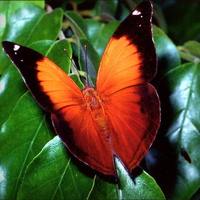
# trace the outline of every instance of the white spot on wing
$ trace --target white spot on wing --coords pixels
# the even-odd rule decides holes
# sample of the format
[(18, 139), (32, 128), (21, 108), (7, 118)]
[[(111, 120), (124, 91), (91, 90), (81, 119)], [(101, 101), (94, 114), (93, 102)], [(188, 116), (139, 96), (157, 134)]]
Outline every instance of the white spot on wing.
[(19, 50), (20, 46), (16, 44), (15, 43), (13, 50), (15, 51)]
[(138, 10), (134, 10), (132, 13), (132, 15), (140, 15), (142, 13)]

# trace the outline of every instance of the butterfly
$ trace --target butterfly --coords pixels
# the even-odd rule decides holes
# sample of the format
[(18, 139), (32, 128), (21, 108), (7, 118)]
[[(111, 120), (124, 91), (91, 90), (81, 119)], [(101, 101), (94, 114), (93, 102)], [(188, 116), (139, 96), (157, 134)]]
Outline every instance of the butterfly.
[(117, 176), (114, 157), (118, 158), (129, 173), (139, 164), (146, 154), (155, 138), (158, 129), (160, 124), (160, 104), (158, 95), (155, 88), (149, 83), (154, 77), (156, 73), (157, 60), (154, 43), (152, 37), (152, 3), (148, 0), (143, 0), (119, 26), (114, 33), (109, 41), (99, 66), (96, 82), (96, 88), (86, 83), (84, 89), (81, 90), (71, 78), (61, 69), (55, 64), (47, 58), (39, 53), (29, 48), (7, 41), (2, 42), (3, 49), (10, 58), (21, 74), (26, 85), (39, 105), (46, 111), (51, 113), (51, 119), (55, 130), (71, 153), (81, 161), (95, 170), (103, 174), (108, 175)]

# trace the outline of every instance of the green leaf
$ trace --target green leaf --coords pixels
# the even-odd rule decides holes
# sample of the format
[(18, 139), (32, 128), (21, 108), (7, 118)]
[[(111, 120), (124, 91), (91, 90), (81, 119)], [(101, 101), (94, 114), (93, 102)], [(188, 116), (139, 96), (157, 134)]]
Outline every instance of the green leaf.
[(161, 190), (153, 178), (146, 173), (145, 171), (141, 170), (140, 171), (134, 179), (132, 179), (124, 168), (124, 167), (121, 163), (117, 158), (115, 158), (116, 168), (117, 166), (118, 178), (118, 184), (114, 184), (107, 182), (105, 182), (101, 179), (97, 177), (93, 189), (92, 189), (90, 194), (89, 199), (165, 199), (165, 197)]
[(26, 92), (16, 102), (16, 104), (12, 111), (7, 118), (0, 130), (0, 150), (1, 154), (0, 161), (1, 176), (3, 177), (3, 186), (0, 191), (0, 195), (1, 199), (15, 199), (22, 180), (27, 165), (33, 158), (41, 149), (52, 137), (53, 133), (52, 128), (50, 128), (49, 124), (46, 120), (46, 116), (43, 112), (38, 106), (31, 96), (30, 93)]
[[(22, 8), (22, 9), (16, 11), (8, 20), (6, 28), (3, 39), (5, 40), (12, 41), (25, 45), (28, 45), (35, 41), (45, 39), (53, 39), (53, 41), (57, 37), (61, 27), (62, 15), (62, 11), (61, 9), (57, 9), (55, 10), (51, 13), (45, 13), (45, 11), (39, 7), (32, 4), (28, 4), (27, 6)], [(20, 32), (22, 34), (16, 34)]]
[[(89, 82), (91, 85), (95, 85), (96, 83), (96, 79), (97, 73), (99, 66), (100, 61), (100, 57), (95, 50), (89, 41), (85, 39), (80, 39), (80, 49), (79, 62), (82, 70), (86, 72), (90, 77), (93, 81), (93, 84)], [(85, 48), (86, 46), (86, 50)]]
[(80, 38), (86, 38), (86, 32), (85, 23), (82, 17), (76, 13), (71, 11), (67, 11), (65, 14), (65, 15), (67, 18), (73, 31), (76, 35), (77, 36)]
[[(119, 175), (120, 193), (120, 199), (165, 199), (164, 195), (159, 187), (153, 178), (144, 171), (141, 168), (141, 171), (138, 170), (137, 175), (131, 179), (127, 172), (124, 168), (120, 161), (117, 159), (115, 159), (116, 167), (117, 165), (117, 170)], [(133, 170), (135, 171), (138, 169), (137, 168)], [(143, 191), (141, 194), (141, 190)]]
[(118, 2), (117, 0), (114, 0), (110, 1), (97, 1), (96, 5), (94, 10), (95, 10), (94, 14), (97, 15), (102, 15), (100, 16), (104, 19), (107, 19), (107, 21), (111, 21), (115, 20), (114, 15), (115, 17), (116, 9), (117, 11)]
[[(70, 78), (75, 82), (80, 89), (83, 89), (84, 87), (83, 83), (81, 82), (80, 77), (75, 74), (69, 74)], [(80, 71), (80, 73), (81, 73), (81, 72)]]
[(168, 8), (165, 14), (166, 19), (167, 17), (168, 23), (168, 33), (169, 31), (171, 37), (177, 44), (181, 44), (189, 40), (199, 40), (200, 30), (199, 12), (200, 8), (200, 4), (194, 0), (190, 1), (186, 2), (188, 3), (181, 1), (174, 1), (171, 5), (169, 10)]
[[(31, 4), (28, 4), (28, 5), (17, 11), (11, 15), (6, 24), (6, 27), (3, 35), (2, 40), (13, 41), (22, 45), (23, 45), (27, 46), (36, 41), (45, 39), (54, 40), (56, 39), (58, 35), (61, 28), (62, 16), (62, 10), (60, 9), (55, 10), (51, 13), (45, 13), (45, 11), (39, 7), (35, 5)], [(7, 61), (6, 65), (10, 62), (8, 58), (7, 59), (5, 53), (0, 52), (0, 58)], [(1, 73), (6, 69), (1, 66), (0, 67), (0, 73)]]
[(21, 8), (26, 6), (26, 5), (31, 3), (39, 6), (42, 8), (44, 8), (44, 1), (0, 1), (0, 39), (6, 26), (6, 22), (9, 17), (16, 11)]
[(180, 63), (180, 58), (179, 53), (177, 50), (175, 45), (168, 39), (162, 36), (157, 36), (155, 35), (154, 37), (156, 45), (156, 50), (159, 60), (159, 67), (162, 67), (162, 70), (159, 70), (163, 72), (163, 74), (167, 71), (168, 71), (173, 68), (179, 65)]
[(174, 43), (167, 37), (163, 31), (158, 28), (159, 27), (154, 26), (154, 38), (156, 47), (156, 51), (158, 58), (158, 69), (156, 77), (153, 81), (155, 84), (155, 82), (159, 82), (162, 77), (166, 72), (175, 67), (179, 65), (180, 65), (180, 58), (179, 53)]
[(99, 21), (92, 19), (85, 19), (86, 28), (87, 30), (87, 34), (88, 38), (92, 44), (95, 44), (95, 41), (98, 40), (96, 39), (100, 37), (99, 32), (101, 32), (101, 29), (104, 25), (105, 24), (101, 25), (103, 24)]
[[(112, 35), (116, 29), (119, 25), (120, 23), (119, 21), (115, 21), (107, 24), (105, 25), (103, 24), (101, 25), (95, 22), (95, 23), (89, 20), (87, 20), (87, 28), (88, 38), (91, 42), (94, 47), (94, 48), (98, 54), (102, 57), (103, 54), (109, 40)], [(93, 27), (92, 29), (90, 28)]]
[(169, 38), (164, 31), (160, 28), (153, 24), (152, 26), (153, 28), (153, 35), (157, 35), (165, 37), (169, 39)]
[(3, 123), (7, 120), (9, 116), (16, 104), (16, 103), (18, 100), (27, 90), (19, 74), (17, 69), (10, 63), (10, 65), (9, 66), (1, 77), (0, 80), (0, 111), (1, 115), (0, 120), (0, 127), (2, 127)]
[(79, 170), (77, 169), (77, 165), (73, 163), (73, 161), (70, 156), (65, 147), (61, 141), (58, 136), (52, 140), (48, 143), (45, 146), (42, 150), (34, 159), (29, 165), (21, 187), (18, 196), (18, 200), (29, 199), (86, 199), (91, 188), (93, 184), (93, 179), (84, 174)]
[[(163, 122), (162, 127), (162, 132), (166, 131), (165, 138), (169, 141), (164, 143), (169, 143), (168, 152), (165, 152), (165, 157), (175, 162), (170, 164), (171, 169), (169, 170), (167, 165), (166, 168), (162, 168), (163, 173), (167, 174), (171, 177), (173, 184), (170, 194), (166, 194), (171, 198), (180, 199), (189, 199), (196, 191), (200, 186), (200, 164), (199, 160), (200, 142), (200, 123), (199, 119), (200, 113), (199, 106), (200, 100), (200, 82), (199, 78), (200, 74), (200, 63), (186, 63), (188, 64), (181, 65), (169, 71), (158, 86), (162, 104), (162, 118)], [(175, 176), (169, 175), (175, 172)]]
[(183, 44), (185, 45), (177, 47), (180, 52), (181, 57), (186, 60), (193, 62), (199, 62), (200, 60), (200, 43), (196, 41), (189, 41), (185, 43)]

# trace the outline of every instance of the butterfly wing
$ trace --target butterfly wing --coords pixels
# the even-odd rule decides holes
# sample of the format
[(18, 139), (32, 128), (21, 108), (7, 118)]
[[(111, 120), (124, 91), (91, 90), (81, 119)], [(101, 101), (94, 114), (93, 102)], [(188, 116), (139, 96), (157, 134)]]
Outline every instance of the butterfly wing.
[(97, 91), (105, 103), (106, 114), (113, 128), (110, 134), (110, 142), (114, 153), (122, 162), (129, 172), (138, 165), (150, 147), (156, 135), (160, 122), (160, 112), (159, 99), (155, 89), (149, 82), (155, 75), (156, 71), (157, 60), (155, 51), (155, 47), (152, 38), (152, 29), (151, 25), (152, 7), (150, 1), (144, 1), (133, 10), (133, 11), (120, 25), (113, 35), (109, 42), (101, 61), (97, 79)]
[[(93, 122), (89, 113), (85, 106), (83, 95), (81, 91), (78, 87), (67, 74), (50, 60), (39, 53), (29, 48), (10, 42), (4, 41), (2, 44), (5, 51), (20, 72), (27, 86), (38, 103), (43, 109), (51, 113), (52, 122), (57, 133), (73, 155), (91, 167), (103, 173), (110, 174), (114, 174), (114, 165), (110, 148), (100, 135), (97, 135), (97, 128)], [(99, 155), (102, 150), (106, 153), (106, 157)]]
[[(73, 154), (75, 156), (80, 160), (94, 169), (104, 174), (110, 174), (115, 175), (115, 169), (113, 161), (113, 154), (107, 142), (103, 136), (99, 134), (98, 127), (94, 123), (92, 119), (90, 114), (87, 109), (74, 106), (70, 108), (65, 108), (61, 110), (56, 114), (52, 114), (52, 118), (54, 126), (62, 140)], [(77, 108), (78, 112), (75, 112)]]
[(18, 69), (22, 76), (24, 81), (34, 97), (41, 107), (45, 110), (49, 112), (53, 113), (62, 108), (68, 105), (81, 105), (83, 98), (83, 96), (80, 90), (77, 86), (67, 74), (50, 60), (39, 53), (29, 48), (10, 42), (5, 41), (1, 43), (4, 49), (4, 50)]
[(138, 5), (132, 12), (120, 25), (114, 33), (109, 42), (107, 46), (101, 61), (100, 66), (98, 73), (97, 80), (97, 88), (98, 92), (105, 96), (110, 95), (114, 92), (118, 91), (129, 86), (143, 84), (147, 83), (154, 77), (156, 73), (157, 63), (157, 59), (154, 44), (152, 40), (152, 29), (151, 25), (152, 11), (152, 4), (148, 1), (144, 1)]

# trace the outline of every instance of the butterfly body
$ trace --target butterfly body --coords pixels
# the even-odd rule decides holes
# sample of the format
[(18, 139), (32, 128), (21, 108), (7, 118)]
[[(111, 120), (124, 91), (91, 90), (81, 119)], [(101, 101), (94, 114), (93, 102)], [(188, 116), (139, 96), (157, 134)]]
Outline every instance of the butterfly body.
[(84, 90), (80, 90), (73, 80), (61, 69), (55, 64), (47, 58), (35, 51), (26, 47), (10, 42), (2, 42), (4, 50), (13, 62), (20, 72), (28, 88), (39, 105), (46, 111), (51, 113), (52, 122), (55, 130), (71, 153), (81, 161), (103, 174), (117, 176), (114, 161), (114, 155), (122, 162), (126, 170), (130, 173), (141, 161), (148, 151), (155, 137), (160, 124), (160, 102), (155, 88), (149, 82), (155, 77), (157, 60), (154, 43), (152, 39), (152, 29), (151, 25), (152, 7), (150, 1), (145, 0), (133, 10), (133, 11), (121, 24), (117, 29), (111, 38), (106, 48), (100, 64), (96, 82), (96, 89), (86, 83)]
[(93, 121), (96, 125), (99, 130), (99, 132), (101, 132), (105, 134), (108, 132), (107, 118), (105, 112), (105, 105), (107, 100), (102, 100), (100, 96), (96, 90), (92, 86), (88, 86), (84, 88), (82, 92), (84, 97), (85, 103), (85, 107), (84, 105), (85, 111), (89, 112)]

